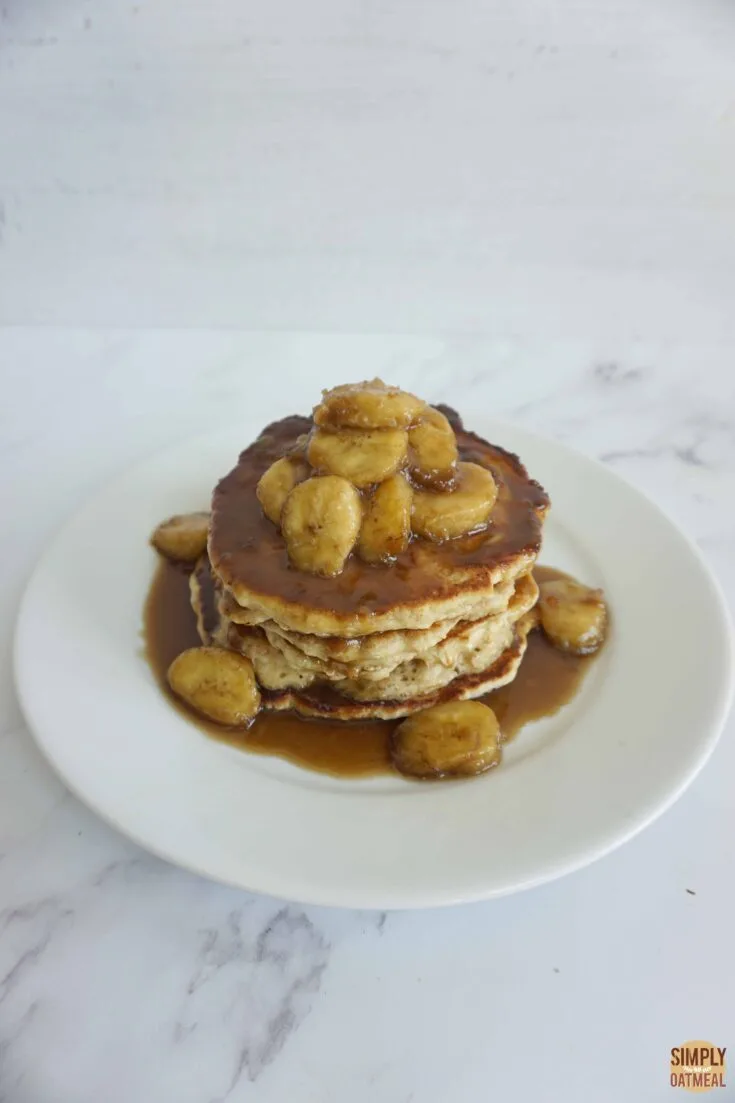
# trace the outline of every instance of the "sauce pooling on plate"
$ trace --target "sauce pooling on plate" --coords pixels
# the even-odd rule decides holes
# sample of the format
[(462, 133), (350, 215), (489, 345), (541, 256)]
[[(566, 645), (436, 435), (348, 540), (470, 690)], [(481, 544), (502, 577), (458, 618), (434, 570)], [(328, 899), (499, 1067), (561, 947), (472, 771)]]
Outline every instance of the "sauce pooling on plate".
[[(303, 719), (291, 712), (261, 711), (248, 730), (231, 730), (207, 721), (184, 706), (169, 690), (166, 675), (170, 663), (185, 649), (201, 646), (189, 595), (189, 571), (162, 558), (152, 582), (144, 610), (145, 654), (157, 681), (175, 707), (210, 736), (250, 752), (279, 756), (297, 765), (341, 778), (396, 773), (389, 756), (390, 735), (400, 720), (343, 722)], [(594, 658), (564, 654), (548, 643), (541, 630), (530, 633), (527, 650), (514, 681), (480, 698), (494, 710), (501, 727), (503, 742), (511, 740), (525, 724), (555, 714), (574, 697)], [(538, 583), (569, 577), (562, 572), (549, 567), (536, 566), (534, 575)]]

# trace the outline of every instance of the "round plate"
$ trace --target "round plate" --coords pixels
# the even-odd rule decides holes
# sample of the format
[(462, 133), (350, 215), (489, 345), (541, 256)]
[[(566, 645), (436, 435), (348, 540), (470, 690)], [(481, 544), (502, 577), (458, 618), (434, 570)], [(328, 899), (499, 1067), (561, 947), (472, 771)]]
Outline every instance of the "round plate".
[(569, 571), (606, 592), (612, 615), (612, 634), (574, 701), (557, 715), (523, 729), (505, 751), (502, 767), (474, 780), (419, 784), (390, 776), (343, 781), (298, 768), (278, 758), (249, 754), (210, 739), (167, 703), (141, 654), (141, 611), (156, 561), (147, 538), (157, 522), (174, 513), (207, 507), (212, 486), (261, 427), (256, 425), (195, 440), (143, 463), (90, 501), (58, 535), (36, 569), (22, 604), (14, 651), (20, 701), (42, 751), (69, 788), (105, 820), (155, 854), (211, 878), (260, 892), (311, 903), (383, 909), (440, 905), (497, 896), (550, 880), (592, 861), (631, 837), (672, 804), (702, 767), (714, 747), (728, 708), (733, 670), (729, 626), (721, 594), (697, 551), (653, 504), (606, 468), (562, 446), (510, 426), (483, 421), (468, 427), (516, 452), (553, 498), (541, 561)]

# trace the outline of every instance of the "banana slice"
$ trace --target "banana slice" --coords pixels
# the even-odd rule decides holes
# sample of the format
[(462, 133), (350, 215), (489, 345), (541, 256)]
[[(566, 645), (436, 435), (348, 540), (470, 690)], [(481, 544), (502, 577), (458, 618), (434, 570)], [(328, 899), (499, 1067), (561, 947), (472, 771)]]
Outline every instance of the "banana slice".
[(358, 543), (358, 551), (362, 559), (370, 563), (388, 562), (407, 548), (410, 537), (412, 491), (402, 474), (396, 474), (378, 485), (366, 508)]
[(605, 640), (608, 618), (607, 609), (601, 590), (589, 588), (572, 580), (559, 579), (540, 584), (539, 608), (542, 628), (554, 646), (563, 651), (578, 655), (592, 654), (600, 648)]
[(246, 727), (257, 713), (260, 706), (260, 694), (251, 661), (240, 654), (215, 647), (191, 648), (176, 657), (168, 669), (167, 678), (172, 691), (194, 710), (219, 724), (236, 727)]
[(416, 423), (427, 405), (419, 398), (398, 388), (388, 386), (377, 378), (370, 381), (340, 386), (323, 392), (322, 402), (314, 409), (314, 420), (317, 425), (335, 428), (375, 429), (405, 429)]
[(449, 776), (469, 776), (484, 772), (497, 764), (501, 756), (499, 741), (500, 731), (497, 719), (491, 708), (476, 701), (461, 701), (441, 704), (410, 717), (398, 726), (392, 736), (391, 755), (394, 764), (400, 772), (414, 777), (427, 779)]
[(286, 500), (281, 517), (282, 530), (293, 565), (300, 570), (328, 577), (339, 574), (357, 539), (362, 519), (361, 497), (354, 486), (342, 477), (332, 475), (310, 478), (294, 487)]
[(461, 461), (457, 466), (457, 484), (453, 491), (446, 493), (418, 490), (413, 493), (412, 527), (415, 533), (433, 541), (442, 541), (470, 533), (486, 523), (497, 498), (498, 488), (491, 473), (480, 465)]
[(433, 490), (446, 490), (452, 488), (455, 479), (458, 454), (455, 434), (448, 420), (440, 411), (429, 407), (425, 412), (420, 423), (409, 431), (409, 468), (411, 476), (416, 482)]
[(293, 488), (309, 476), (309, 467), (300, 455), (295, 455), (282, 458), (274, 462), (261, 477), (256, 488), (256, 494), (266, 516), (276, 525), (280, 524), (282, 510), (286, 499)]
[(386, 479), (402, 467), (406, 457), (408, 441), (407, 434), (404, 430), (366, 430), (341, 429), (333, 432), (325, 429), (315, 429), (311, 437), (307, 451), (308, 460), (315, 469), (344, 477), (357, 487), (362, 488)]
[(158, 551), (171, 560), (181, 562), (194, 562), (206, 551), (209, 519), (209, 514), (205, 512), (194, 512), (188, 514), (174, 516), (160, 524), (152, 534), (151, 542)]

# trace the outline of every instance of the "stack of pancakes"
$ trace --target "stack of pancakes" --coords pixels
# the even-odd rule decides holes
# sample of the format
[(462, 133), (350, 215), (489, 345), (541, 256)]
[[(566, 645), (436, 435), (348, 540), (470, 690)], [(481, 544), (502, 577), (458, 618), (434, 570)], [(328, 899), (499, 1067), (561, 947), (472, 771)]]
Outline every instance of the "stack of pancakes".
[(525, 650), (527, 634), (536, 622), (537, 587), (531, 572), (541, 546), (542, 526), (549, 502), (544, 490), (529, 477), (519, 458), (465, 430), (455, 412), (442, 407), (456, 434), (459, 458), (490, 470), (500, 491), (489, 524), (483, 531), (441, 543), (415, 539), (389, 564), (368, 564), (353, 554), (337, 577), (325, 578), (294, 569), (279, 529), (263, 514), (255, 489), (264, 472), (312, 430), (312, 419), (292, 416), (268, 426), (216, 489), (213, 498), (208, 551), (191, 577), (192, 600), (202, 641), (239, 652), (251, 659), (266, 709), (292, 709), (304, 716), (343, 719), (388, 719), (405, 716), (445, 700), (475, 698), (514, 679)]

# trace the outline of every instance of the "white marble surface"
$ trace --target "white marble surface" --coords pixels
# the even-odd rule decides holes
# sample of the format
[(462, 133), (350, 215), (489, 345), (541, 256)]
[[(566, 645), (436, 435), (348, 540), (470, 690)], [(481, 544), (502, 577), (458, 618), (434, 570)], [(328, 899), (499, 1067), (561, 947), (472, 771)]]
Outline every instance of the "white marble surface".
[(0, 1100), (10, 1103), (346, 1103), (473, 1103), (489, 1099), (605, 1103), (668, 1101), (668, 1050), (693, 1036), (735, 1048), (733, 720), (710, 766), (676, 807), (639, 839), (586, 871), (526, 895), (450, 911), (386, 915), (307, 910), (217, 887), (151, 859), (106, 828), (64, 791), (35, 751), (14, 698), (9, 662), (12, 625), (24, 580), (52, 531), (85, 495), (139, 456), (247, 410), (249, 388), (267, 387), (290, 408), (307, 405), (322, 382), (379, 373), (468, 410), (477, 405), (544, 431), (607, 461), (648, 492), (699, 542), (735, 605), (735, 383), (735, 75), (735, 11), (725, 0), (421, 0), (275, 0), (255, 5), (226, 0), (0, 0), (0, 511), (5, 539), (0, 592)]
[(0, 609), (2, 656), (0, 778), (0, 1098), (17, 1103), (150, 1103), (173, 1098), (181, 1103), (376, 1100), (396, 1103), (486, 1099), (661, 1100), (668, 1098), (667, 1050), (694, 1035), (729, 1045), (733, 1029), (731, 936), (735, 899), (732, 872), (734, 748), (732, 722), (712, 762), (679, 804), (640, 838), (596, 865), (553, 885), (497, 902), (437, 912), (377, 914), (308, 909), (211, 885), (151, 858), (101, 824), (64, 791), (37, 754), (14, 704), (7, 659), (14, 608), (33, 560), (56, 525), (89, 491), (137, 456), (247, 410), (250, 387), (265, 386), (283, 411), (306, 407), (319, 384), (375, 371), (466, 409), (484, 408), (542, 430), (608, 461), (655, 497), (703, 547), (733, 603), (735, 418), (730, 370), (733, 347), (656, 344), (599, 348), (588, 344), (459, 339), (14, 329), (0, 333), (5, 395), (0, 418), (0, 515), (8, 519)]
[(0, 322), (175, 326), (182, 324), (349, 331), (541, 333), (565, 336), (732, 338), (735, 147), (735, 13), (727, 0), (327, 0), (239, 3), (235, 0), (2, 0), (0, 30), (0, 223)]

